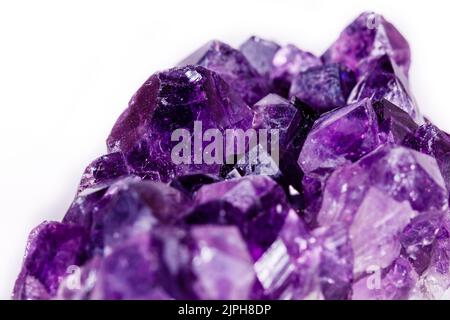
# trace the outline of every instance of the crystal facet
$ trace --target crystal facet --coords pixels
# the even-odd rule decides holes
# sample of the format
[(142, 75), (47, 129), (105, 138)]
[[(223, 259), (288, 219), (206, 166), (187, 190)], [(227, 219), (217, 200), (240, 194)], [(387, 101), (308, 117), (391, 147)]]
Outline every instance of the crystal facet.
[(323, 112), (331, 110), (336, 108), (345, 106), (348, 97), (355, 83), (355, 79), (352, 71), (345, 68), (337, 64), (330, 64), (321, 66), (313, 67), (297, 75), (293, 80), (289, 93), (290, 97), (295, 96), (309, 105), (318, 111)]
[[(172, 69), (158, 73), (149, 78), (133, 97), (128, 107), (116, 122), (107, 141), (109, 150), (115, 152), (121, 152), (125, 154), (125, 158), (133, 173), (146, 179), (156, 176), (163, 181), (169, 181), (172, 177), (184, 174), (201, 172), (208, 173), (217, 173), (221, 167), (217, 165), (194, 164), (196, 163), (175, 165), (171, 159), (171, 150), (178, 142), (171, 139), (172, 131), (178, 129), (185, 129), (192, 133), (194, 132), (194, 121), (201, 121), (203, 130), (211, 128), (216, 128), (222, 131), (231, 128), (249, 129), (254, 115), (251, 110), (226, 83), (219, 75), (202, 67), (187, 66)], [(196, 151), (191, 149), (192, 156)]]
[(202, 66), (216, 72), (243, 98), (245, 102), (251, 105), (267, 94), (269, 91), (269, 83), (267, 79), (257, 71), (247, 59), (245, 55), (239, 51), (220, 41), (211, 41), (200, 48), (191, 55), (178, 64), (181, 66), (192, 65), (197, 65)]
[(322, 60), (326, 63), (341, 63), (355, 71), (360, 75), (367, 71), (367, 65), (373, 59), (385, 54), (389, 54), (401, 68), (405, 75), (408, 74), (410, 63), (410, 51), (409, 44), (396, 28), (381, 15), (371, 12), (365, 12), (360, 15), (349, 25), (344, 30), (339, 37), (323, 55)]

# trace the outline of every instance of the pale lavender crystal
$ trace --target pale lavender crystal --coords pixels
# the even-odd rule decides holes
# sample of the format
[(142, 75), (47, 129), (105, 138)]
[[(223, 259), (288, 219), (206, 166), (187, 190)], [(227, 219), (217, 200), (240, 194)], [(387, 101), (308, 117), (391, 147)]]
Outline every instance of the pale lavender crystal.
[(378, 127), (376, 115), (369, 100), (366, 99), (356, 103), (330, 112), (325, 114), (316, 121), (307, 138), (304, 144), (298, 160), (299, 165), (305, 173), (310, 173), (322, 169), (333, 169), (343, 164), (355, 161), (376, 148), (379, 143), (378, 132)]
[(366, 98), (370, 98), (374, 101), (378, 101), (382, 99), (386, 99), (406, 112), (413, 118), (416, 123), (423, 124), (423, 118), (420, 113), (410, 90), (408, 80), (388, 55), (384, 55), (371, 62), (368, 72), (361, 78), (351, 93), (348, 99), (350, 103)]
[(289, 92), (290, 97), (294, 96), (298, 98), (309, 105), (317, 111), (322, 112), (328, 111), (336, 108), (345, 106), (348, 97), (355, 84), (355, 78), (352, 71), (337, 64), (328, 64), (321, 66), (313, 67), (297, 75), (293, 80)]
[[(419, 232), (413, 232), (421, 224), (416, 224), (418, 217), (424, 215), (428, 217), (431, 213), (441, 217), (448, 211), (448, 194), (435, 159), (412, 150), (401, 147), (393, 147), (388, 145), (380, 147), (357, 162), (341, 167), (334, 171), (328, 179), (325, 186), (321, 208), (317, 218), (319, 225), (330, 225), (343, 222), (349, 225), (353, 248), (355, 252), (355, 263), (354, 272), (361, 273), (374, 266), (381, 268), (386, 268), (401, 251), (405, 250), (407, 256), (412, 260), (423, 259), (421, 252), (433, 239), (434, 229), (419, 228)], [(413, 262), (422, 268), (423, 264), (427, 265), (427, 260)], [(431, 234), (425, 230), (430, 230)]]
[[(195, 226), (189, 232), (176, 228), (157, 228), (150, 238), (147, 233), (142, 233), (113, 248), (112, 252), (102, 259), (95, 257), (79, 271), (80, 279), (77, 287), (73, 286), (71, 275), (65, 278), (58, 292), (58, 298), (85, 299), (171, 299), (175, 298), (194, 299), (248, 299), (255, 280), (252, 261), (238, 230), (234, 227), (208, 226)], [(234, 281), (236, 276), (239, 276), (240, 282)]]
[(421, 212), (437, 211), (442, 212), (448, 209), (448, 193), (445, 187), (444, 182), (435, 159), (426, 155), (407, 148), (385, 145), (378, 148), (355, 163), (346, 165), (335, 170), (328, 179), (324, 191), (324, 197), (318, 219), (320, 225), (328, 225), (339, 221), (351, 224), (370, 188), (376, 188), (399, 202), (408, 201), (413, 210)]
[(409, 44), (396, 28), (381, 15), (371, 12), (366, 12), (362, 14), (348, 26), (344, 30), (339, 37), (323, 55), (322, 60), (326, 63), (341, 63), (354, 70), (360, 75), (364, 74), (367, 70), (367, 66), (373, 59), (385, 54), (388, 54), (401, 68), (403, 73), (407, 75), (409, 70), (410, 62), (410, 51)]
[[(255, 280), (255, 274), (253, 268), (253, 262), (248, 252), (247, 247), (238, 229), (232, 226), (195, 226), (191, 232), (193, 240), (197, 245), (194, 257), (193, 270), (197, 277), (195, 288), (196, 293), (200, 299), (249, 299)], [(240, 281), (235, 281), (237, 277)]]
[(378, 118), (380, 135), (380, 140), (383, 142), (391, 142), (395, 144), (401, 144), (406, 137), (414, 134), (418, 127), (418, 126), (410, 116), (408, 113), (392, 103), (384, 99), (376, 102), (373, 105)]
[(247, 59), (241, 52), (222, 42), (216, 40), (209, 42), (203, 46), (179, 63), (179, 66), (194, 65), (202, 66), (217, 73), (243, 98), (245, 102), (251, 105), (269, 93), (269, 81), (255, 69)]
[(277, 43), (254, 36), (252, 36), (246, 41), (241, 45), (239, 49), (249, 62), (260, 74), (265, 76), (270, 77), (273, 68), (273, 64), (272, 62), (276, 53), (277, 53), (280, 47)]
[(399, 240), (403, 230), (418, 213), (412, 209), (408, 202), (398, 202), (389, 197), (383, 192), (375, 188), (369, 188), (354, 217), (350, 229), (350, 236), (352, 240), (352, 245), (355, 257), (354, 274), (360, 274), (369, 271), (374, 267), (382, 269), (387, 267), (399, 256), (402, 246)]

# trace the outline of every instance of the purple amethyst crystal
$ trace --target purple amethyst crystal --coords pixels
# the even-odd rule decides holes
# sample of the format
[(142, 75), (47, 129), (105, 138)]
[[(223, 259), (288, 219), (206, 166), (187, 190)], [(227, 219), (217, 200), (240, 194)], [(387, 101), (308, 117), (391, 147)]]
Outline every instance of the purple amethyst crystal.
[[(106, 256), (102, 259), (95, 258), (89, 262), (79, 271), (80, 277), (76, 288), (69, 278), (65, 279), (58, 292), (58, 298), (111, 299), (117, 300), (128, 299), (171, 299), (175, 298), (188, 299), (245, 299), (249, 297), (255, 278), (252, 262), (241, 236), (235, 227), (209, 226), (195, 226), (188, 232), (182, 229), (167, 227), (156, 228), (151, 238), (145, 232), (117, 246)], [(237, 272), (240, 276), (240, 282), (233, 281)]]
[(370, 153), (355, 163), (344, 166), (334, 171), (328, 179), (324, 189), (322, 205), (317, 220), (320, 225), (329, 225), (345, 222), (349, 227), (355, 258), (354, 272), (359, 275), (375, 267), (381, 269), (388, 267), (399, 254), (405, 249), (404, 254), (416, 264), (424, 264), (417, 260), (423, 248), (420, 244), (425, 245), (432, 243), (434, 230), (418, 222), (417, 218), (425, 215), (430, 222), (430, 213), (439, 218), (447, 214), (448, 206), (447, 198), (448, 194), (435, 159), (412, 150), (401, 147), (393, 147), (388, 145), (381, 147)]
[(305, 141), (298, 160), (300, 166), (305, 173), (309, 173), (321, 169), (333, 169), (343, 164), (357, 160), (377, 147), (379, 143), (378, 134), (378, 127), (376, 115), (369, 100), (368, 99), (327, 113), (317, 120)]
[(411, 135), (417, 130), (418, 126), (409, 115), (409, 114), (390, 102), (384, 99), (374, 103), (373, 106), (378, 118), (380, 134), (380, 139), (383, 143), (389, 141), (395, 144), (401, 144), (405, 137)]
[(381, 15), (371, 12), (365, 12), (343, 30), (339, 37), (323, 55), (322, 60), (326, 63), (341, 63), (355, 71), (359, 75), (364, 74), (367, 70), (367, 66), (373, 58), (378, 58), (380, 55), (387, 54), (400, 66), (405, 75), (408, 74), (410, 63), (410, 51), (409, 44), (396, 28)]
[(423, 119), (420, 114), (414, 99), (410, 91), (408, 81), (388, 55), (385, 55), (378, 58), (372, 62), (368, 72), (364, 75), (355, 87), (349, 97), (349, 102), (354, 102), (366, 98), (370, 98), (374, 101), (385, 99), (396, 105), (409, 114), (413, 118), (415, 122), (419, 124), (423, 123)]
[(247, 59), (246, 56), (239, 51), (220, 41), (211, 41), (203, 46), (179, 63), (180, 66), (193, 65), (202, 66), (217, 73), (243, 98), (245, 102), (251, 105), (269, 93), (269, 83), (267, 79), (257, 71)]
[(286, 147), (289, 142), (289, 129), (294, 120), (297, 112), (297, 108), (287, 100), (275, 94), (270, 94), (257, 102), (253, 107), (254, 112), (253, 123), (253, 128), (258, 129), (275, 129), (279, 130), (279, 141), (281, 148)]
[(92, 247), (102, 251), (140, 233), (150, 231), (155, 224), (173, 222), (178, 220), (190, 210), (190, 201), (187, 196), (175, 189), (161, 183), (149, 181), (141, 181), (136, 178), (127, 178), (112, 184), (108, 189), (93, 197), (78, 195), (63, 221), (70, 223), (76, 223), (82, 225), (86, 230), (90, 230)]
[(425, 124), (418, 128), (413, 132), (407, 135), (402, 144), (421, 152), (432, 156), (436, 159), (447, 187), (447, 190), (450, 190), (450, 136), (446, 133), (440, 130), (435, 126), (430, 123), (429, 124)]
[(448, 209), (447, 192), (444, 182), (435, 159), (426, 155), (407, 148), (388, 145), (383, 145), (356, 162), (336, 169), (327, 180), (324, 190), (324, 198), (318, 219), (321, 225), (328, 225), (339, 221), (351, 224), (365, 198), (370, 195), (370, 188), (376, 188), (399, 202), (407, 201), (413, 210), (420, 212), (438, 211), (443, 212)]
[(178, 142), (171, 139), (172, 132), (177, 129), (186, 129), (190, 134), (189, 139), (194, 139), (194, 121), (201, 121), (202, 129), (216, 128), (223, 132), (227, 129), (237, 128), (246, 129), (250, 128), (253, 115), (250, 109), (227, 84), (219, 75), (202, 67), (186, 66), (158, 73), (148, 79), (132, 98), (128, 107), (116, 122), (107, 141), (109, 152), (123, 152), (128, 165), (133, 173), (146, 179), (156, 176), (163, 181), (167, 181), (176, 176), (184, 174), (200, 172), (209, 173), (218, 173), (220, 165), (195, 164), (194, 151), (192, 147), (187, 160), (183, 163), (176, 165), (171, 158), (171, 151)]
[(417, 276), (409, 262), (405, 259), (400, 257), (393, 262), (386, 270), (374, 269), (370, 271), (370, 274), (357, 281), (353, 286), (353, 299), (358, 300), (400, 300), (407, 299), (410, 292), (416, 286)]
[[(22, 267), (13, 291), (13, 299), (182, 299), (186, 300), (209, 299), (333, 299), (450, 299), (450, 136), (422, 117), (410, 91), (407, 76), (410, 63), (409, 45), (393, 25), (377, 14), (363, 13), (343, 31), (337, 41), (319, 58), (292, 45), (284, 46), (253, 36), (237, 50), (219, 41), (210, 42), (183, 61), (178, 67), (153, 74), (134, 95), (107, 138), (108, 153), (90, 163), (83, 174), (74, 199), (61, 222), (44, 222), (31, 232)], [(239, 146), (229, 145), (228, 134), (234, 142), (243, 136)], [(259, 134), (254, 142), (250, 133)]]
[(106, 185), (122, 177), (124, 177), (130, 174), (130, 171), (127, 165), (124, 157), (122, 153), (118, 152), (114, 152), (103, 156), (95, 160), (86, 168), (84, 173), (83, 173), (79, 187), (79, 192), (86, 190), (84, 189), (99, 187)]
[(270, 78), (273, 68), (273, 60), (275, 55), (281, 47), (274, 42), (262, 39), (258, 37), (253, 36), (242, 44), (239, 49), (249, 62), (260, 74)]
[(242, 165), (238, 164), (231, 168), (225, 168), (223, 176), (234, 174), (238, 176), (255, 175), (270, 175), (286, 188), (290, 185), (298, 189), (303, 174), (296, 160), (299, 154), (308, 133), (319, 115), (307, 105), (297, 99), (293, 99), (289, 101), (276, 94), (271, 94), (258, 101), (253, 107), (254, 112), (253, 127), (256, 130), (267, 129), (269, 133), (273, 130), (277, 130), (279, 157), (278, 162), (275, 162), (271, 155), (272, 142), (273, 137), (267, 141), (266, 149), (259, 145), (249, 151), (249, 156), (256, 154), (258, 155), (256, 162)]
[[(227, 223), (237, 223), (242, 233), (248, 244), (251, 256), (256, 259), (260, 256), (275, 239), (284, 222), (286, 216), (290, 208), (282, 188), (273, 180), (266, 176), (250, 176), (241, 178), (234, 179), (204, 186), (197, 193), (194, 200), (197, 205), (208, 206), (209, 203), (211, 208), (216, 207), (209, 216), (204, 215), (207, 220), (202, 223), (219, 223), (221, 218)], [(230, 205), (226, 211), (223, 207), (216, 206), (216, 200), (220, 200)], [(217, 214), (213, 214), (218, 209)]]
[(448, 219), (437, 235), (435, 240), (431, 247), (430, 254), (430, 263), (427, 269), (426, 269), (418, 280), (410, 295), (412, 299), (441, 299), (448, 300), (450, 297), (450, 279), (449, 275), (450, 271), (450, 237)]
[(84, 229), (79, 226), (55, 222), (44, 222), (32, 231), (29, 238), (23, 265), (22, 270), (15, 284), (13, 295), (13, 299), (47, 299), (55, 295), (61, 281), (69, 272), (70, 267), (78, 266), (84, 263), (87, 257), (87, 235)]
[(271, 76), (275, 92), (276, 92), (284, 96), (288, 95), (290, 86), (294, 77), (312, 67), (320, 66), (322, 63), (320, 59), (311, 53), (302, 50), (291, 44), (281, 47), (276, 53), (273, 58), (273, 70)]
[(313, 67), (297, 75), (293, 80), (290, 88), (289, 95), (294, 96), (305, 102), (316, 110), (322, 112), (328, 111), (336, 108), (345, 106), (348, 97), (355, 83), (355, 79), (352, 71), (345, 68), (337, 64), (329, 64), (327, 65)]
[(349, 284), (352, 280), (352, 253), (346, 229), (336, 226), (329, 228), (317, 229), (310, 235), (300, 219), (291, 211), (287, 217), (276, 241), (268, 248), (264, 254), (255, 264), (255, 271), (261, 286), (255, 293), (259, 298), (280, 299), (345, 299), (349, 298), (351, 291)]

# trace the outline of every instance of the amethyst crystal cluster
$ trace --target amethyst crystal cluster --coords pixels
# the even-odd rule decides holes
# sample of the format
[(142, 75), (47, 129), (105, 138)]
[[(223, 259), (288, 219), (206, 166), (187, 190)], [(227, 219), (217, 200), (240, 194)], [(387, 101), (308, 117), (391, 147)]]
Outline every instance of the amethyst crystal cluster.
[[(395, 27), (381, 16), (373, 13), (363, 13), (345, 29), (324, 54), (318, 57), (291, 44), (284, 46), (253, 36), (237, 49), (219, 41), (210, 42), (181, 62), (177, 67), (153, 74), (137, 92), (114, 126), (107, 140), (108, 153), (92, 162), (83, 174), (75, 199), (61, 222), (44, 222), (31, 232), (22, 268), (13, 292), (14, 299), (437, 299), (450, 297), (450, 219), (448, 206), (450, 181), (450, 136), (422, 117), (408, 86), (410, 52), (408, 43)], [(266, 162), (254, 165), (189, 163), (173, 164), (171, 133), (176, 129), (193, 130), (194, 121), (201, 121), (204, 129), (215, 128), (223, 132), (228, 129), (279, 129), (279, 162)]]

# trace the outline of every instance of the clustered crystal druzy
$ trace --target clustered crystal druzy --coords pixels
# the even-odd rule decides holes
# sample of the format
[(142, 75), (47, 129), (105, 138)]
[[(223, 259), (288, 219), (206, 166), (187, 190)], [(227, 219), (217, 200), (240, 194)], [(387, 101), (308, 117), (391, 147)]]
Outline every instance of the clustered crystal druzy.
[[(22, 268), (13, 292), (14, 299), (436, 299), (450, 297), (450, 219), (448, 206), (450, 181), (450, 136), (421, 116), (408, 84), (410, 53), (409, 44), (393, 25), (376, 13), (363, 13), (344, 30), (324, 54), (318, 57), (291, 44), (284, 46), (253, 36), (237, 49), (219, 41), (211, 41), (173, 68), (153, 74), (136, 93), (114, 126), (107, 140), (108, 153), (92, 162), (84, 171), (75, 199), (61, 222), (44, 222), (31, 232)], [(203, 129), (279, 129), (279, 162), (262, 162), (255, 165), (234, 164), (174, 164), (171, 159), (173, 129), (193, 130), (194, 121), (202, 121)]]

